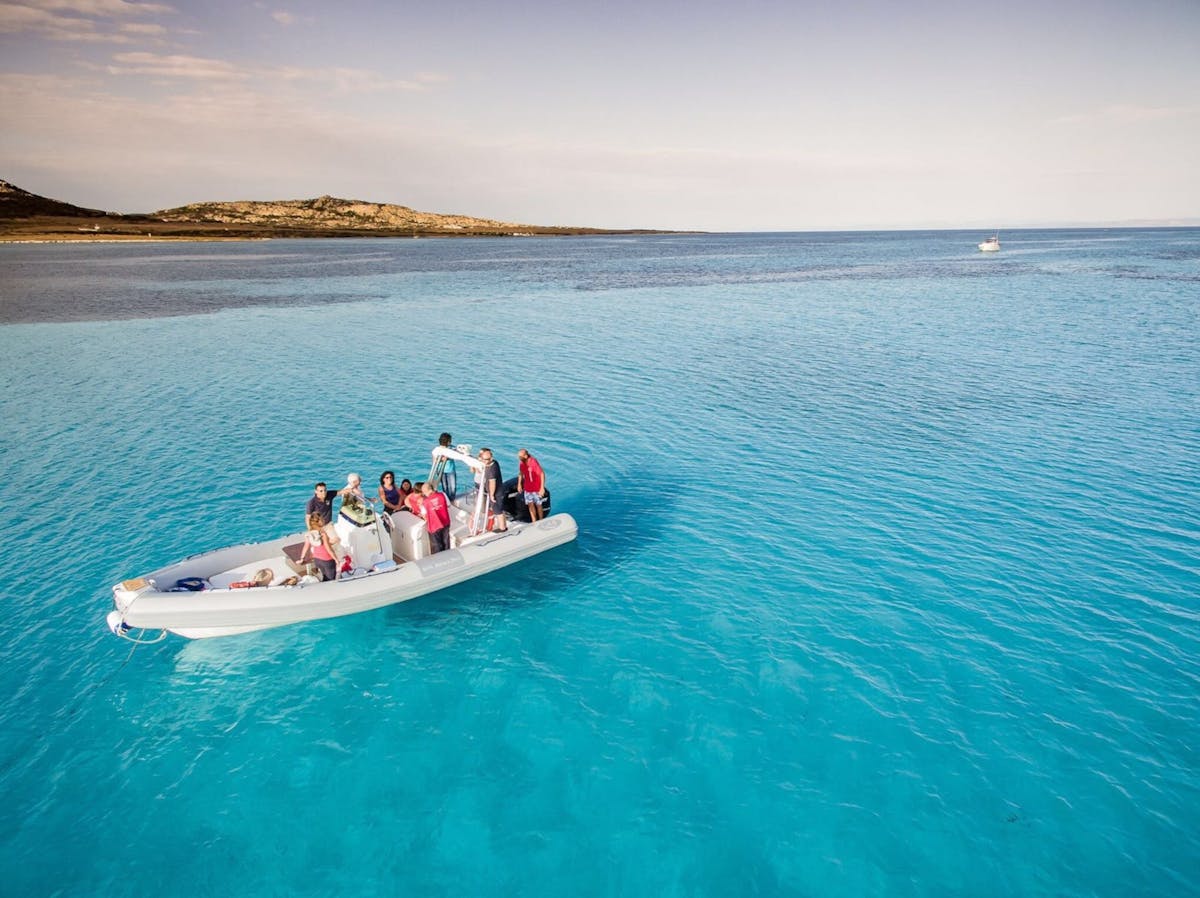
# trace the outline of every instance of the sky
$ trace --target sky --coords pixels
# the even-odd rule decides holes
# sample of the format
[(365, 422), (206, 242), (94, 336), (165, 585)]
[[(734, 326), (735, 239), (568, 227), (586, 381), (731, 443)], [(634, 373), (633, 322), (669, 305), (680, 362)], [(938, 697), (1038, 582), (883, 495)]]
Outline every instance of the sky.
[(730, 231), (1025, 227), (1135, 223), (1200, 223), (1200, 0), (1008, 0), (1004, 2), (699, 0), (515, 0), (230, 2), (226, 0), (0, 0), (0, 177), (36, 194), (108, 211), (147, 212), (199, 201), (300, 199), (328, 195), (530, 224)]

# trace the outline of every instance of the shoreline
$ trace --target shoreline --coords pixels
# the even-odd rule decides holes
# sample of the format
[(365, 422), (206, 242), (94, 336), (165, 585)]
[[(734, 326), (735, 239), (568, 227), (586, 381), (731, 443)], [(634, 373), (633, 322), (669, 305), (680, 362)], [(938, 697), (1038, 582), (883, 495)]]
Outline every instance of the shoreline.
[(307, 227), (288, 224), (227, 224), (216, 222), (196, 222), (131, 220), (110, 216), (97, 223), (97, 219), (67, 216), (31, 216), (20, 218), (0, 219), (0, 244), (30, 244), (47, 243), (66, 244), (87, 243), (256, 241), (274, 239), (381, 239), (404, 240), (422, 239), (519, 238), (571, 236), (634, 236), (681, 233), (669, 230), (562, 227), (389, 228), (321, 226)]
[(242, 233), (225, 235), (207, 234), (113, 234), (102, 236), (87, 234), (74, 235), (37, 232), (26, 235), (0, 235), (0, 244), (99, 244), (177, 242), (249, 242), (292, 239), (300, 240), (325, 239), (415, 240), (420, 239), (478, 239), (482, 238), (505, 239), (568, 237), (579, 236), (638, 236), (696, 234), (706, 233), (697, 231), (633, 230), (564, 229), (557, 232), (422, 233), (417, 235), (373, 232), (324, 232), (318, 231), (276, 232), (269, 234)]
[(0, 245), (77, 244), (167, 243), (176, 242), (244, 242), (267, 241), (277, 238), (265, 237), (215, 237), (129, 236), (130, 237), (82, 238), (57, 237), (0, 238)]

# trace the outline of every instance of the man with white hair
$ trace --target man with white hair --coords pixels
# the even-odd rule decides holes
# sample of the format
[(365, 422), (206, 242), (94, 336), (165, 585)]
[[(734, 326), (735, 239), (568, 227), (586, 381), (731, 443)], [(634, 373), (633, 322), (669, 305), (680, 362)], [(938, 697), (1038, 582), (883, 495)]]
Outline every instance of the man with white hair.
[(361, 489), (361, 476), (355, 473), (348, 474), (346, 487), (339, 491), (338, 495), (342, 500), (342, 507), (356, 507), (367, 508), (367, 500)]

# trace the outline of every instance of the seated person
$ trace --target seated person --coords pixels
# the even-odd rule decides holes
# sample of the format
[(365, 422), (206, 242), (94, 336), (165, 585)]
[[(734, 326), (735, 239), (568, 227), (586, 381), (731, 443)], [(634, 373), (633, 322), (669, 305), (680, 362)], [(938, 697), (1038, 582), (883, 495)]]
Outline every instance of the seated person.
[(390, 514), (402, 510), (404, 497), (400, 488), (396, 488), (394, 472), (386, 471), (381, 475), (378, 493), (386, 514)]
[(229, 584), (229, 589), (239, 589), (271, 586), (274, 579), (274, 572), (269, 568), (265, 568), (257, 570), (251, 579), (243, 581), (235, 581)]

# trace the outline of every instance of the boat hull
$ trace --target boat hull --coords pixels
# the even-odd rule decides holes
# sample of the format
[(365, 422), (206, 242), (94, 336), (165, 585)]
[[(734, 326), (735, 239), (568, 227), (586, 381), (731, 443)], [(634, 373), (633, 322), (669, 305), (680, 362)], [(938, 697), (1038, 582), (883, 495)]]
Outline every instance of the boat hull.
[(302, 622), (353, 614), (412, 599), (483, 575), (571, 541), (577, 537), (577, 524), (569, 514), (556, 514), (535, 523), (511, 525), (507, 533), (488, 534), (465, 545), (387, 569), (368, 572), (330, 582), (245, 589), (222, 588), (193, 592), (166, 591), (161, 587), (189, 578), (203, 578), (244, 565), (252, 566), (278, 553), (299, 537), (291, 536), (266, 543), (232, 547), (193, 557), (146, 575), (139, 583), (126, 581), (113, 587), (115, 612), (109, 616), (109, 628), (166, 630), (192, 639), (234, 635)]

